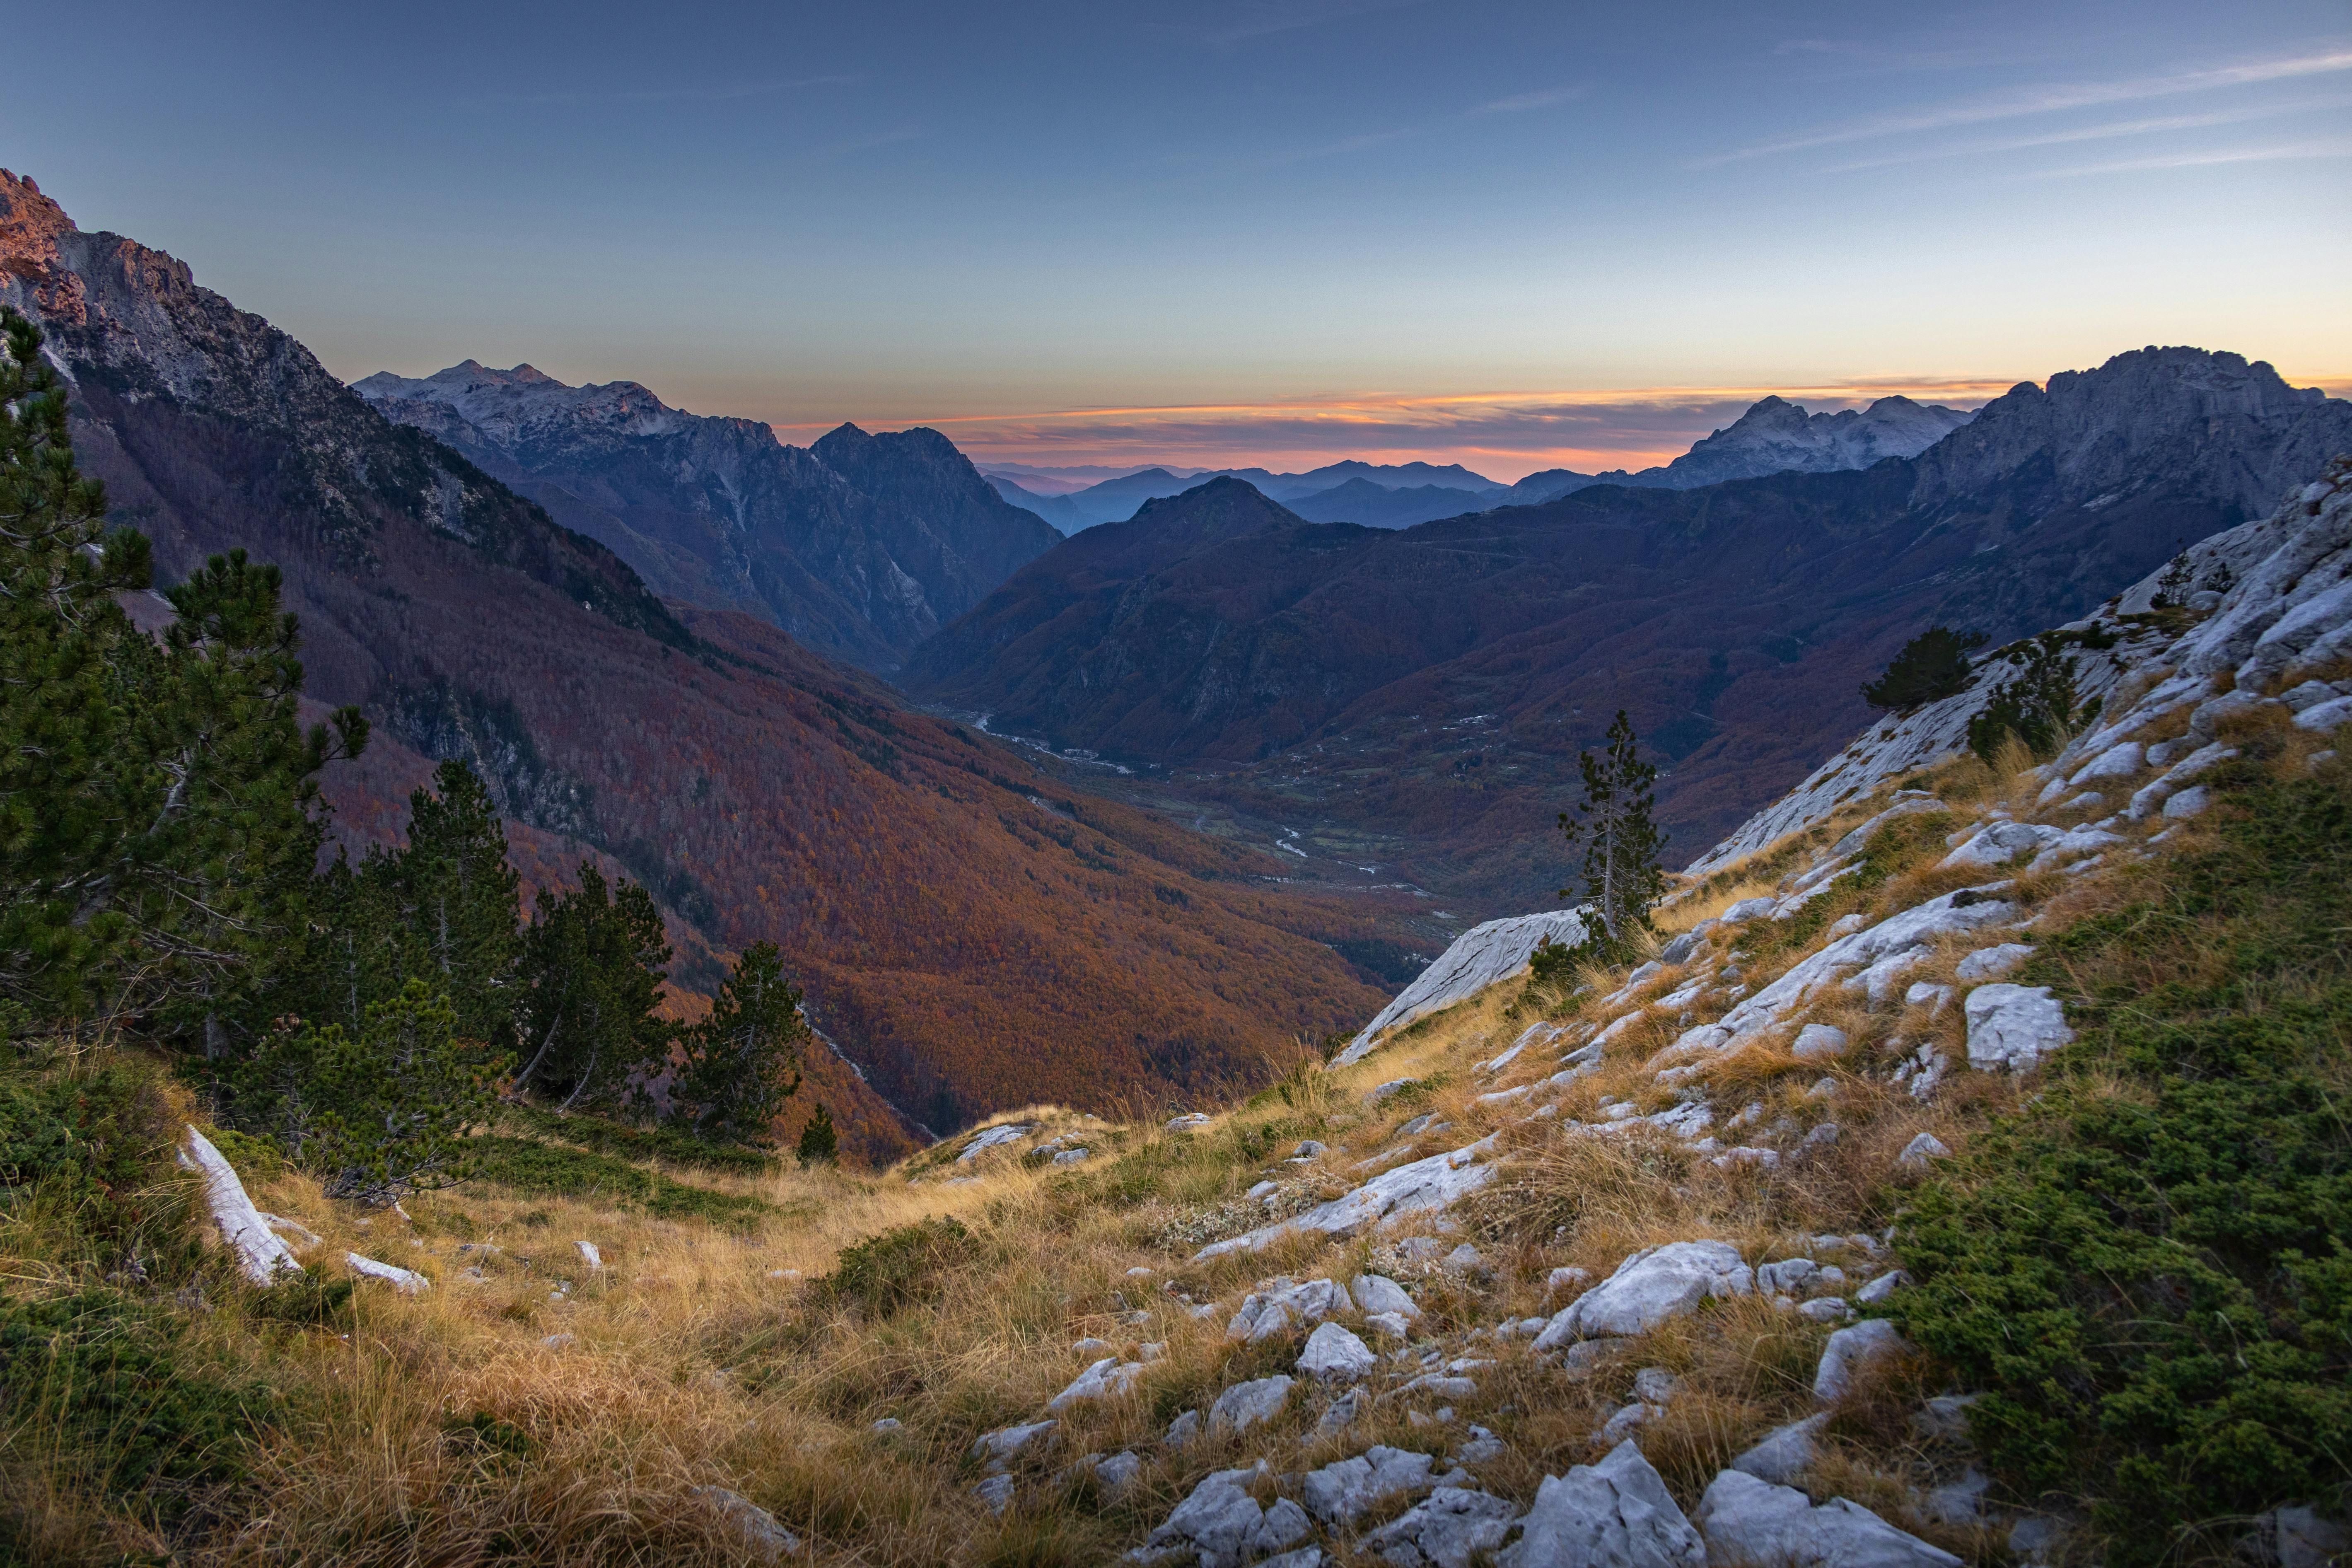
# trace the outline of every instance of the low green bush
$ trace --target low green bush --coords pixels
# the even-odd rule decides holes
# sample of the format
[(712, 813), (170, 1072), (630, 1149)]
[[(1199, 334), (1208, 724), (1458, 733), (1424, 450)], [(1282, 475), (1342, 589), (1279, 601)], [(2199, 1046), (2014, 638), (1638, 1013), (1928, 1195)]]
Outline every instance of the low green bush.
[(2249, 762), (2228, 787), (2219, 845), (2175, 864), (2159, 896), (2054, 935), (2021, 979), (2056, 987), (2081, 1037), (2051, 1062), (2045, 1092), (1996, 1125), (1918, 1194), (1898, 1243), (1917, 1286), (1895, 1299), (1904, 1330), (1981, 1394), (1969, 1426), (1987, 1459), (2020, 1494), (2084, 1499), (2117, 1568), (2214, 1549), (2249, 1516), (2284, 1503), (2342, 1507), (2352, 1434), (2352, 1143), (2344, 1109), (2352, 1076), (2352, 802), (2340, 779), (2274, 784)]
[(158, 1284), (181, 1284), (193, 1278), (202, 1259), (201, 1239), (190, 1220), (190, 1181), (175, 1170), (174, 1151), (180, 1128), (160, 1064), (138, 1056), (109, 1054), (93, 1058), (44, 1062), (19, 1058), (0, 1068), (0, 1219), (19, 1227), (11, 1247), (92, 1279), (125, 1270)]
[(779, 1212), (776, 1206), (759, 1198), (721, 1193), (679, 1181), (609, 1156), (518, 1138), (492, 1135), (473, 1140), (468, 1151), (473, 1178), (495, 1183), (521, 1193), (599, 1200), (641, 1209), (654, 1217), (670, 1219), (698, 1218), (722, 1224), (751, 1224)]
[(959, 1220), (948, 1217), (927, 1219), (886, 1232), (841, 1251), (834, 1271), (814, 1282), (814, 1294), (820, 1302), (856, 1308), (868, 1317), (880, 1318), (939, 1300), (950, 1273), (978, 1259), (982, 1250), (979, 1240)]
[(752, 1148), (699, 1139), (677, 1129), (664, 1126), (633, 1127), (591, 1114), (562, 1116), (537, 1107), (509, 1103), (499, 1106), (497, 1125), (520, 1130), (535, 1137), (570, 1142), (598, 1152), (639, 1161), (657, 1159), (671, 1164), (733, 1174), (758, 1176), (772, 1173), (780, 1163), (775, 1156)]

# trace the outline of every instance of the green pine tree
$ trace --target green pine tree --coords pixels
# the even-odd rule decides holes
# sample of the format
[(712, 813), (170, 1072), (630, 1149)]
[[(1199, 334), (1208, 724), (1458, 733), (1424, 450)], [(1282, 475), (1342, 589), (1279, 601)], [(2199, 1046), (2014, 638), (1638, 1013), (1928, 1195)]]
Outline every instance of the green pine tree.
[(516, 1023), (524, 1061), (512, 1092), (531, 1089), (568, 1109), (576, 1103), (612, 1105), (624, 1099), (632, 1076), (650, 1077), (665, 1068), (677, 1027), (654, 1015), (672, 953), (657, 908), (644, 889), (625, 879), (612, 888), (593, 863), (583, 862), (577, 891), (543, 893), (535, 920), (523, 937)]
[(838, 1141), (836, 1130), (827, 1109), (819, 1102), (802, 1130), (796, 1147), (797, 1159), (803, 1167), (819, 1163), (830, 1163), (837, 1157)]
[(510, 1055), (462, 1033), (456, 1007), (421, 979), (410, 978), (394, 997), (369, 1005), (357, 1029), (332, 1023), (281, 1031), (266, 1039), (245, 1073), (244, 1119), (269, 1132), (299, 1163), (320, 1174), (328, 1195), (384, 1204), (412, 1191), (446, 1184), (466, 1175), (465, 1146), (471, 1128), (490, 1119), (496, 1079), (512, 1067)]
[(2076, 660), (2062, 651), (2068, 644), (2060, 634), (2046, 633), (2013, 647), (2005, 657), (2020, 672), (2002, 683), (1968, 724), (1969, 747), (1990, 766), (2006, 742), (2013, 736), (2036, 758), (2051, 756), (2077, 728), (2093, 721), (2100, 708), (2098, 699), (2084, 705), (2079, 699)]
[(1938, 625), (1907, 642), (1875, 682), (1864, 684), (1861, 693), (1873, 707), (1903, 712), (1957, 694), (1967, 687), (1973, 668), (1968, 655), (1988, 640), (1982, 632), (1956, 633)]
[(685, 1060), (669, 1088), (672, 1114), (699, 1136), (742, 1142), (763, 1142), (785, 1101), (800, 1088), (800, 1050), (811, 1033), (799, 1010), (803, 994), (785, 976), (777, 948), (762, 941), (745, 950), (723, 984), (707, 1019), (684, 1033)]
[[(1664, 890), (1664, 879), (1658, 855), (1666, 839), (1651, 819), (1656, 767), (1640, 761), (1636, 738), (1626, 711), (1620, 710), (1607, 734), (1608, 746), (1601, 757), (1585, 751), (1579, 755), (1585, 794), (1575, 816), (1560, 812), (1558, 824), (1571, 851), (1582, 846), (1584, 896), (1592, 911), (1582, 949), (1614, 962), (1627, 956), (1638, 933), (1650, 930), (1648, 909)], [(1563, 889), (1560, 898), (1574, 897), (1572, 889)]]
[(40, 334), (14, 310), (0, 314), (0, 1028), (9, 1034), (92, 1033), (129, 1023), (158, 1035), (202, 1040), (207, 1055), (224, 1054), (233, 1033), (262, 1016), (268, 983), (299, 942), (323, 827), (315, 776), (329, 759), (359, 751), (367, 728), (354, 709), (304, 733), (296, 714), (301, 679), (297, 621), (279, 607), (279, 574), (232, 552), (165, 594), (177, 616), (160, 641), (139, 634), (111, 596), (149, 581), (148, 542), (133, 532), (104, 533), (104, 492), (77, 473), (68, 436), (65, 395), (39, 354)]

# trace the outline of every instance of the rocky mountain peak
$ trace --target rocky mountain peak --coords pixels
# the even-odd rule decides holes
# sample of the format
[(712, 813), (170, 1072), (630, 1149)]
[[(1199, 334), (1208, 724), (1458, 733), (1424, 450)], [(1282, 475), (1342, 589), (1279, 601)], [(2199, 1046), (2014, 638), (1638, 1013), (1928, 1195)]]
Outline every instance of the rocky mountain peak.
[(1758, 400), (1732, 425), (1710, 434), (1657, 476), (1657, 482), (1671, 488), (1686, 488), (1782, 471), (1821, 472), (1867, 468), (1885, 458), (1914, 457), (1972, 418), (1967, 412), (1896, 396), (1880, 398), (1864, 408), (1816, 413), (1775, 394)]
[(34, 180), (0, 168), (0, 271), (22, 279), (35, 294), (43, 312), (81, 324), (87, 318), (87, 300), (81, 282), (59, 260), (60, 237), (79, 233), (72, 220), (57, 202), (41, 192)]

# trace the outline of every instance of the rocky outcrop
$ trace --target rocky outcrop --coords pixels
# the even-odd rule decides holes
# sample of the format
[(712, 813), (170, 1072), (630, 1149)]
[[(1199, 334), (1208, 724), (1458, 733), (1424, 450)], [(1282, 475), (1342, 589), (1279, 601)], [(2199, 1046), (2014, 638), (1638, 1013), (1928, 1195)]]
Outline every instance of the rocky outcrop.
[[(1885, 458), (1913, 458), (1971, 420), (1972, 413), (1894, 395), (1875, 400), (1864, 408), (1810, 414), (1801, 406), (1776, 395), (1759, 400), (1731, 426), (1714, 432), (1664, 468), (1625, 477), (1623, 482), (1679, 489), (1784, 472), (1817, 473), (1865, 468)], [(1612, 476), (1602, 475), (1597, 482), (1612, 482)]]
[(845, 424), (806, 449), (782, 444), (766, 424), (674, 410), (635, 382), (570, 386), (525, 363), (502, 372), (470, 360), (421, 379), (378, 373), (352, 385), (388, 418), (433, 433), (577, 530), (607, 544), (666, 594), (761, 616), (818, 650), (875, 668), (895, 668), (907, 651), (1059, 540), (1059, 532), (1002, 498), (941, 434), (925, 428), (876, 436)]
[(1584, 940), (1584, 921), (1580, 911), (1561, 910), (1487, 921), (1464, 933), (1370, 1021), (1334, 1060), (1335, 1067), (1348, 1067), (1364, 1058), (1388, 1035), (1425, 1016), (1443, 1010), (1523, 971), (1537, 948), (1547, 942), (1571, 947)]

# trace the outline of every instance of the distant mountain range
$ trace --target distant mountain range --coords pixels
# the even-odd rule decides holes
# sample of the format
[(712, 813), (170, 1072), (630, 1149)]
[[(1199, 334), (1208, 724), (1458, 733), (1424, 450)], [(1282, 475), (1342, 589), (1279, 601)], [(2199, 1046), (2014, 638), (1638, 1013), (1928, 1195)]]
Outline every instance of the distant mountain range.
[[(917, 651), (901, 679), (932, 702), (990, 711), (1000, 726), (1166, 770), (1235, 805), (1388, 843), (1416, 879), (1496, 910), (1528, 907), (1559, 884), (1559, 857), (1548, 831), (1576, 765), (1622, 705), (1669, 771), (1659, 801), (1686, 853), (1710, 842), (1748, 808), (1798, 779), (1864, 718), (1855, 688), (1906, 638), (1937, 620), (2010, 637), (2074, 616), (2199, 538), (2261, 514), (2352, 443), (2352, 405), (2286, 385), (2266, 363), (2176, 347), (2124, 353), (2097, 370), (2021, 385), (1969, 418), (1885, 399), (1870, 416), (1811, 416), (1773, 398), (1692, 452), (1685, 474), (1769, 460), (1833, 467), (1695, 486), (1587, 484), (1537, 506), (1503, 506), (1393, 531), (1316, 521), (1224, 477), (1079, 535), (1038, 560)], [(1916, 456), (1835, 468), (1940, 426), (1949, 432)]]
[(1507, 487), (1458, 465), (1337, 463), (1302, 474), (1276, 474), (1261, 468), (1197, 469), (1146, 468), (1055, 494), (1026, 488), (1018, 471), (988, 469), (988, 480), (1009, 503), (1032, 511), (1066, 534), (1131, 518), (1144, 501), (1177, 495), (1210, 478), (1241, 479), (1308, 521), (1352, 522), (1378, 528), (1400, 528), (1503, 505), (1538, 504), (1596, 484), (1683, 489), (1780, 472), (1817, 472), (1864, 468), (1886, 458), (1914, 457), (1972, 417), (1969, 413), (1895, 396), (1879, 399), (1864, 409), (1813, 414), (1776, 395), (1755, 403), (1734, 425), (1716, 431), (1668, 465), (1634, 473), (1617, 470), (1591, 476), (1563, 469), (1544, 470)]
[(676, 411), (635, 382), (572, 387), (527, 365), (496, 371), (470, 360), (421, 379), (378, 373), (352, 387), (387, 418), (427, 432), (548, 510), (559, 522), (611, 548), (661, 595), (759, 616), (817, 650), (874, 670), (892, 669), (919, 641), (971, 606), (1016, 568), (1058, 542), (1060, 534), (1000, 497), (943, 435), (925, 428), (875, 436), (845, 424), (805, 449), (782, 444), (764, 423)]
[[(286, 607), (299, 616), (310, 698), (363, 707), (376, 737), (357, 765), (331, 765), (323, 781), (346, 840), (360, 846), (403, 831), (406, 795), (442, 757), (467, 758), (486, 778), (532, 886), (562, 885), (583, 858), (646, 884), (667, 913), (684, 988), (709, 993), (722, 955), (772, 939), (806, 988), (812, 1017), (852, 1060), (812, 1063), (812, 1090), (845, 1124), (844, 1145), (879, 1159), (986, 1110), (1045, 1100), (1109, 1108), (1118, 1098), (1198, 1094), (1257, 1077), (1286, 1041), (1359, 1021), (1384, 996), (1339, 949), (1382, 958), (1376, 896), (1319, 900), (1276, 885), (1286, 869), (1272, 851), (1184, 831), (1149, 813), (1069, 791), (1009, 745), (905, 708), (881, 682), (811, 653), (759, 616), (661, 601), (614, 550), (568, 528), (426, 431), (390, 421), (282, 331), (195, 283), (184, 262), (117, 235), (82, 232), (31, 183), (0, 170), (0, 300), (33, 314), (72, 387), (72, 438), (84, 471), (105, 481), (115, 518), (153, 539), (159, 582), (180, 581), (211, 553), (240, 546), (282, 569)], [(806, 455), (663, 408), (639, 388), (572, 389), (520, 374), (460, 370), (481, 395), (403, 398), (420, 417), (453, 418), (479, 451), (542, 459), (685, 540), (737, 535), (720, 496), (764, 473), (799, 476), (856, 521), (859, 496), (904, 495), (923, 521), (1010, 512), (992, 500), (952, 512), (980, 482), (940, 439), (837, 431)], [(659, 455), (702, 466), (675, 491), (686, 518), (658, 518), (652, 465)], [(848, 535), (845, 558), (887, 536), (877, 521)], [(1017, 513), (1012, 541), (1045, 531)]]

